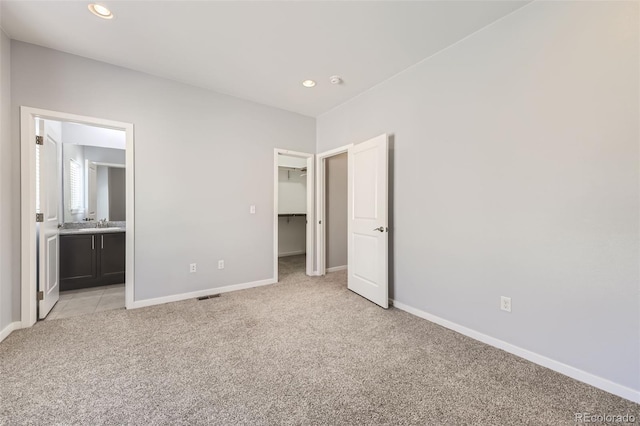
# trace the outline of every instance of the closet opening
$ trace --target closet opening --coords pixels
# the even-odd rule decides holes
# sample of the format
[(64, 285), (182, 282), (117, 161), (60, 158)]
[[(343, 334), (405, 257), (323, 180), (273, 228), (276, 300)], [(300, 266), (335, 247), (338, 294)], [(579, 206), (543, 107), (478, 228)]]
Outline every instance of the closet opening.
[(325, 207), (324, 223), (325, 237), (325, 271), (329, 273), (347, 269), (348, 257), (348, 154), (345, 152), (326, 158), (324, 162), (325, 191), (324, 195)]
[(313, 189), (314, 167), (314, 154), (302, 153), (276, 149), (275, 155), (274, 192), (275, 196), (274, 203), (274, 276), (276, 281), (287, 280), (306, 275), (313, 275), (314, 241), (314, 193)]
[(349, 149), (354, 145), (350, 144), (317, 155), (316, 164), (317, 173), (316, 190), (316, 216), (317, 220), (316, 231), (316, 270), (319, 275), (348, 269), (348, 185)]

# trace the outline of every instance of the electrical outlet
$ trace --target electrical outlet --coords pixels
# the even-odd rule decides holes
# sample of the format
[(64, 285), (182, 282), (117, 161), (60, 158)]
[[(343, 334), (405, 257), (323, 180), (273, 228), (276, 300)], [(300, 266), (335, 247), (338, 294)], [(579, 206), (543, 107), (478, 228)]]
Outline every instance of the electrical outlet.
[(251, 205), (250, 208), (250, 214), (255, 214), (256, 212), (256, 207), (255, 205)]
[(509, 297), (501, 296), (500, 306), (502, 311), (503, 310), (509, 312), (511, 312), (511, 298)]
[(224, 261), (225, 260), (219, 260), (218, 263), (218, 269), (224, 269), (225, 266)]
[(197, 272), (197, 267), (196, 263), (191, 263), (189, 269), (190, 273), (194, 273)]

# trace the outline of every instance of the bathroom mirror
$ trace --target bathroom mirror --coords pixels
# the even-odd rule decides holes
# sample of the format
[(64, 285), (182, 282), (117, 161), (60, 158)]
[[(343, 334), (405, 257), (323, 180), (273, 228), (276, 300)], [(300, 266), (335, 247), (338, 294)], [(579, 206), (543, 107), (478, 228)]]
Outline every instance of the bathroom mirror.
[(106, 219), (110, 221), (125, 221), (125, 150), (63, 143), (62, 148), (62, 204), (64, 223), (81, 222), (88, 218), (95, 220)]

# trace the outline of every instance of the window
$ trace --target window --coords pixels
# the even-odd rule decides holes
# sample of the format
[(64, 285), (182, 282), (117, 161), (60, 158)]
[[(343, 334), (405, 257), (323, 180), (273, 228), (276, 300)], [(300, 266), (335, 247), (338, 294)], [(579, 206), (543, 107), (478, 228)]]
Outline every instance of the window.
[(69, 167), (69, 186), (70, 190), (69, 199), (69, 208), (72, 213), (77, 213), (82, 209), (81, 200), (81, 169), (80, 164), (76, 161), (70, 158)]

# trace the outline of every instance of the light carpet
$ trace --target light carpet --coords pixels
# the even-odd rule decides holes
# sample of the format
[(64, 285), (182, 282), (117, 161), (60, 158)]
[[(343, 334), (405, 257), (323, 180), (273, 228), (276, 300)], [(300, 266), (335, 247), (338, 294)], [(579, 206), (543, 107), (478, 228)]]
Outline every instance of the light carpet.
[(281, 259), (281, 283), (227, 294), (203, 301), (190, 300), (128, 311), (120, 310), (38, 323), (30, 329), (16, 331), (0, 344), (0, 424), (48, 424), (190, 424), (346, 424), (433, 425), (437, 424), (540, 425), (574, 424), (574, 413), (633, 414), (640, 419), (640, 406), (396, 309), (384, 310), (346, 289), (346, 270), (311, 279), (303, 274), (301, 257)]

